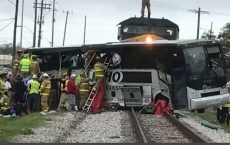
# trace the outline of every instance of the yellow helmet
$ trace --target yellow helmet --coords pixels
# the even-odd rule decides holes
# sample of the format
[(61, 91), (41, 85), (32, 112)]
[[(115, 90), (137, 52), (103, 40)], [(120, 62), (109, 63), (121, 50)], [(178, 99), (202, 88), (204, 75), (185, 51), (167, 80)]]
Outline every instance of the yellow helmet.
[(62, 74), (64, 75), (62, 76), (67, 76), (67, 72), (66, 72)]
[(22, 53), (24, 51), (21, 49), (17, 49), (17, 53)]

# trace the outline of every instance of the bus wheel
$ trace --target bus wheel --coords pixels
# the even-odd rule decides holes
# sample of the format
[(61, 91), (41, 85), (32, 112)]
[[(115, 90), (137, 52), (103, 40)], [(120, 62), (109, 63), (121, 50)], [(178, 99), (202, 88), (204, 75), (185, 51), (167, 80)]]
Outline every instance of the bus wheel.
[(197, 109), (197, 112), (200, 113), (204, 113), (205, 111), (205, 109)]

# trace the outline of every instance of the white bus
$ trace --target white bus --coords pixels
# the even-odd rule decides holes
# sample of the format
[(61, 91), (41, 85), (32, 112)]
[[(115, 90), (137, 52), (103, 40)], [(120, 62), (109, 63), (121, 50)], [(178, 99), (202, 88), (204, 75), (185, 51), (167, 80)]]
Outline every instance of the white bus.
[[(204, 112), (206, 108), (223, 104), (229, 102), (229, 94), (226, 86), (227, 82), (226, 74), (226, 65), (220, 43), (214, 40), (158, 40), (151, 42), (123, 42), (109, 43), (98, 45), (87, 45), (76, 47), (69, 47), (65, 49), (61, 48), (57, 49), (59, 51), (53, 51), (56, 49), (35, 49), (36, 51), (31, 50), (32, 54), (40, 52), (43, 56), (48, 55), (57, 55), (54, 59), (67, 54), (70, 55), (81, 54), (88, 50), (93, 50), (102, 55), (114, 51), (118, 53), (122, 57), (121, 68), (117, 69), (108, 69), (106, 76), (106, 86), (104, 102), (105, 105), (113, 103), (117, 103), (121, 106), (130, 107), (140, 107), (147, 104), (151, 101), (155, 102), (159, 99), (166, 100), (173, 109), (179, 110), (181, 109), (196, 110), (200, 113)], [(90, 70), (88, 76), (93, 77), (93, 70)], [(82, 71), (82, 68), (78, 68), (76, 72)], [(92, 67), (95, 62), (94, 60), (91, 64)]]

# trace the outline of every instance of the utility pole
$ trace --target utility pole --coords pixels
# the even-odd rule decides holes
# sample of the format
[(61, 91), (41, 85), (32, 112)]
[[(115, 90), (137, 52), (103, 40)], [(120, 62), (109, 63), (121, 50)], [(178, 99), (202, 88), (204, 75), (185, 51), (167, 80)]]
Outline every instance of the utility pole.
[(23, 30), (23, 23), (24, 9), (24, 0), (22, 0), (22, 12), (21, 16), (22, 14), (21, 19), (21, 27), (20, 25), (21, 29), (21, 33), (20, 42), (20, 46), (22, 49), (22, 44)]
[(56, 12), (55, 7), (55, 2), (56, 4), (55, 0), (53, 0), (53, 13), (52, 26), (52, 36), (51, 47), (53, 47), (54, 39), (54, 30), (55, 16), (55, 10)]
[(212, 39), (212, 34), (213, 22), (211, 22), (211, 26), (210, 33), (210, 38), (208, 39)]
[(39, 34), (38, 43), (38, 47), (40, 47), (41, 43), (41, 33), (42, 29), (41, 31), (42, 27), (43, 19), (42, 20), (43, 16), (43, 4), (44, 0), (41, 0), (41, 8), (40, 15), (40, 19), (39, 23), (40, 21), (39, 26)]
[[(66, 31), (68, 19), (69, 11), (67, 11), (66, 14), (66, 19), (64, 31), (63, 44), (64, 47), (65, 43)], [(65, 12), (64, 11), (64, 13), (65, 13)]]
[(83, 45), (85, 45), (86, 32), (86, 17), (85, 15), (85, 19), (84, 30), (84, 34)]
[(37, 24), (37, 0), (35, 0), (34, 6), (35, 10), (34, 24), (34, 28), (33, 37), (33, 47), (36, 47), (36, 34), (37, 28), (36, 30)]
[(18, 13), (19, 0), (16, 0), (15, 9), (15, 19), (14, 26), (13, 41), (13, 58), (12, 63), (13, 61), (15, 56), (16, 50), (16, 41), (17, 31), (17, 27)]
[(207, 11), (201, 11), (201, 9), (199, 6), (198, 10), (187, 10), (189, 11), (196, 14), (197, 13), (198, 14), (198, 18), (197, 29), (197, 39), (199, 39), (199, 35), (200, 25), (200, 14), (209, 14), (209, 12)]
[[(40, 18), (39, 16), (40, 20), (38, 21), (39, 25), (39, 32), (38, 43), (38, 47), (42, 46), (41, 45), (41, 38), (42, 28), (42, 24), (44, 24), (44, 20), (43, 11), (45, 9), (52, 9), (50, 8), (51, 4), (44, 4), (44, 0), (41, 0), (41, 3), (35, 3), (35, 8), (34, 6), (35, 9), (40, 8), (41, 12), (40, 10)], [(41, 6), (38, 6), (39, 5)], [(36, 35), (35, 36), (36, 38)]]

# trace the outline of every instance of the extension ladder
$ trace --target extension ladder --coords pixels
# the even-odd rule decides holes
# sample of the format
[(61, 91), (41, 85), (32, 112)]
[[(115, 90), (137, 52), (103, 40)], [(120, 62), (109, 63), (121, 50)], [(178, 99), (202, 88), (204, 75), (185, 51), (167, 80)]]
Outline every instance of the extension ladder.
[[(93, 92), (93, 88), (92, 88), (89, 95), (87, 100), (82, 110), (82, 111), (86, 111), (88, 114), (89, 110), (90, 112), (91, 106), (96, 96), (98, 91), (100, 88), (97, 90), (95, 91), (97, 92)], [(104, 63), (106, 66), (107, 69), (110, 63), (110, 58), (108, 62), (107, 61), (108, 59), (107, 56), (104, 62)]]

